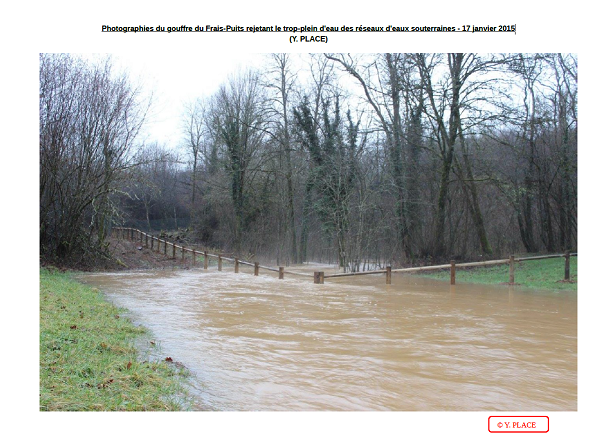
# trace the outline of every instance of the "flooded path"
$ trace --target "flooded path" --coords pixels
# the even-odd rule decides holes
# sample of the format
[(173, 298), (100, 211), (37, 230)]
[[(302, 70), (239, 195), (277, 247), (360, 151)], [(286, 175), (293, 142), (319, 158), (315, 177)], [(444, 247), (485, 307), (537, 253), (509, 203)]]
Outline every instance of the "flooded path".
[(329, 280), (323, 285), (313, 285), (312, 280), (289, 276), (282, 281), (271, 275), (253, 277), (248, 270), (242, 273), (195, 270), (158, 271), (84, 275), (79, 279), (102, 290), (114, 304), (129, 309), (131, 318), (151, 330), (167, 355), (186, 365), (195, 376), (196, 392), (203, 409), (252, 411), (309, 410), (498, 411), (575, 411), (577, 407), (577, 298), (574, 292), (533, 291), (506, 287), (459, 284), (455, 286), (409, 275), (393, 274), (393, 285), (385, 285), (383, 276), (365, 276)]

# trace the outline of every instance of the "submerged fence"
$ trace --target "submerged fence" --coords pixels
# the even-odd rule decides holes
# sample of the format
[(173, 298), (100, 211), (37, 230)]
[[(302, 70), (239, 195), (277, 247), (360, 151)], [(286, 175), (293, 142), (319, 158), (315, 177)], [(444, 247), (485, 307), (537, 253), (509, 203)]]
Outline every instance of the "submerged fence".
[[(284, 279), (284, 274), (308, 277), (313, 275), (291, 271), (286, 271), (284, 267), (280, 266), (276, 268), (262, 265), (257, 262), (248, 262), (235, 257), (227, 257), (217, 253), (210, 253), (206, 250), (200, 251), (170, 242), (134, 228), (127, 228), (119, 227), (113, 229), (112, 236), (125, 239), (138, 240), (148, 248), (161, 254), (163, 244), (163, 255), (169, 256), (172, 251), (171, 258), (176, 259), (177, 248), (181, 250), (181, 259), (185, 262), (185, 253), (191, 253), (193, 266), (196, 266), (196, 256), (203, 257), (203, 269), (208, 269), (209, 258), (217, 261), (217, 267), (219, 271), (223, 271), (223, 260), (234, 264), (234, 273), (238, 273), (240, 264), (247, 265), (253, 267), (255, 276), (259, 276), (259, 270), (263, 269), (278, 273), (279, 279)], [(450, 284), (455, 285), (457, 268), (466, 268), (509, 264), (509, 284), (514, 284), (514, 275), (516, 263), (533, 260), (553, 258), (565, 258), (564, 280), (568, 281), (570, 277), (570, 256), (577, 256), (577, 253), (564, 252), (566, 253), (517, 258), (513, 255), (506, 259), (462, 263), (456, 264), (454, 260), (448, 264), (394, 269), (390, 266), (380, 270), (344, 273), (338, 273), (325, 276), (323, 271), (314, 271), (314, 284), (324, 284), (325, 279), (362, 275), (384, 274), (386, 278), (386, 283), (391, 285), (393, 273), (409, 273), (450, 269)]]
[(206, 250), (201, 251), (183, 246), (164, 239), (159, 238), (135, 228), (127, 228), (119, 227), (113, 228), (112, 235), (117, 238), (133, 240), (138, 240), (153, 251), (157, 252), (166, 256), (176, 259), (178, 249), (181, 253), (181, 260), (185, 262), (185, 255), (191, 255), (192, 259), (192, 265), (196, 265), (198, 256), (203, 257), (203, 268), (208, 270), (209, 260), (216, 260), (218, 271), (223, 271), (223, 261), (233, 264), (235, 273), (239, 273), (239, 268), (241, 264), (250, 266), (254, 268), (254, 275), (258, 276), (261, 269), (277, 272), (279, 279), (284, 279), (284, 274), (304, 276), (308, 277), (311, 275), (290, 271), (285, 271), (285, 268), (281, 266), (276, 268), (258, 264), (260, 262), (250, 262), (234, 257), (228, 257), (218, 253), (213, 253)]

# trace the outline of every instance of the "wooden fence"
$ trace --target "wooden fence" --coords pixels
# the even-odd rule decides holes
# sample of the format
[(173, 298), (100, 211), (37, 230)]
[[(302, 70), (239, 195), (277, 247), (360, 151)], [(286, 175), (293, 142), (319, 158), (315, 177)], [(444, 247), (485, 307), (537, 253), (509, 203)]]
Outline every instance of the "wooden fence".
[(216, 260), (218, 271), (223, 271), (223, 261), (228, 262), (234, 266), (234, 272), (238, 274), (240, 265), (246, 265), (254, 268), (254, 275), (258, 277), (260, 269), (263, 269), (278, 273), (279, 279), (284, 279), (284, 274), (310, 277), (312, 275), (289, 271), (285, 271), (285, 268), (281, 266), (277, 268), (261, 265), (257, 262), (248, 262), (235, 257), (228, 257), (218, 253), (213, 253), (206, 250), (201, 251), (176, 244), (165, 239), (159, 238), (134, 228), (129, 228), (117, 227), (112, 229), (112, 235), (117, 238), (139, 241), (146, 247), (154, 251), (169, 257), (176, 259), (178, 249), (181, 253), (181, 261), (185, 262), (185, 255), (191, 255), (193, 265), (197, 265), (197, 257), (203, 257), (203, 268), (208, 270), (209, 260)]
[[(577, 256), (577, 253), (571, 253), (567, 252), (563, 254), (557, 254), (529, 257), (517, 258), (513, 255), (507, 259), (462, 263), (456, 264), (454, 260), (447, 264), (407, 268), (393, 269), (389, 266), (382, 270), (333, 274), (326, 277), (320, 275), (319, 279), (321, 282), (326, 278), (333, 278), (358, 275), (379, 274), (385, 274), (387, 284), (391, 284), (391, 277), (392, 273), (407, 273), (450, 269), (450, 284), (454, 286), (456, 279), (456, 268), (463, 268), (487, 266), (505, 264), (509, 264), (509, 284), (514, 284), (514, 278), (515, 264), (519, 262), (542, 259), (565, 257), (564, 280), (570, 280), (570, 256)], [(315, 275), (315, 283), (318, 279)]]
[[(276, 268), (262, 265), (257, 262), (249, 262), (233, 257), (226, 257), (221, 254), (195, 250), (161, 239), (137, 229), (117, 227), (113, 229), (113, 236), (125, 239), (138, 240), (148, 248), (161, 254), (163, 244), (163, 255), (169, 256), (172, 251), (171, 257), (175, 260), (177, 248), (181, 250), (181, 260), (185, 262), (185, 253), (191, 253), (193, 266), (196, 266), (196, 256), (203, 257), (203, 269), (208, 269), (209, 258), (217, 260), (218, 271), (223, 271), (223, 261), (229, 262), (234, 265), (234, 273), (238, 273), (240, 264), (247, 265), (253, 267), (255, 276), (259, 276), (259, 270), (263, 269), (278, 273), (279, 279), (284, 279), (284, 274), (309, 277), (313, 275), (285, 270), (282, 266)], [(326, 276), (323, 271), (314, 271), (314, 284), (324, 284), (325, 279), (362, 275), (385, 274), (387, 285), (392, 283), (392, 273), (409, 273), (447, 269), (450, 269), (450, 284), (455, 285), (457, 268), (479, 267), (505, 264), (509, 264), (509, 284), (514, 284), (515, 263), (533, 260), (565, 257), (564, 280), (570, 280), (570, 257), (578, 254), (567, 252), (563, 254), (555, 254), (539, 256), (517, 258), (513, 255), (506, 259), (464, 263), (456, 264), (454, 260), (447, 264), (407, 268), (392, 269), (390, 265), (380, 270), (333, 274)]]

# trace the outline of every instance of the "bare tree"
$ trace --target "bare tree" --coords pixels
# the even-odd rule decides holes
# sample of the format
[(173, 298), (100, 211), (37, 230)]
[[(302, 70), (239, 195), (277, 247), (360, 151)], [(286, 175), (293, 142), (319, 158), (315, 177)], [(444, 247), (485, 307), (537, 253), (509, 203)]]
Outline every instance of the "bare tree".
[(577, 96), (578, 75), (577, 66), (577, 58), (570, 54), (557, 53), (547, 57), (547, 61), (554, 75), (554, 92), (550, 100), (554, 115), (553, 127), (555, 132), (554, 141), (559, 170), (559, 179), (554, 197), (556, 198), (559, 220), (559, 232), (560, 248), (565, 251), (577, 246), (577, 135), (578, 129)]
[[(215, 246), (275, 258), (278, 263), (298, 263), (312, 258), (327, 259), (354, 270), (370, 265), (445, 260), (455, 255), (464, 258), (512, 252), (569, 249), (577, 244), (577, 58), (566, 54), (383, 54), (325, 54), (308, 56), (309, 64), (300, 72), (295, 58), (283, 53), (270, 56), (265, 70), (233, 75), (211, 97), (197, 99), (186, 109), (185, 136), (190, 158), (188, 166), (174, 167), (173, 188), (161, 195), (165, 184), (149, 179), (147, 186), (132, 178), (122, 187), (147, 203), (133, 208), (141, 218), (158, 216), (166, 206), (190, 211), (198, 237)], [(61, 168), (77, 154), (62, 144), (82, 130), (78, 114), (85, 98), (72, 98), (81, 93), (91, 68), (63, 68), (57, 63), (57, 74), (41, 80), (41, 96), (52, 89), (64, 98), (54, 98), (51, 112), (41, 105), (41, 146), (58, 148), (57, 160), (40, 159), (45, 168)], [(53, 211), (45, 197), (64, 198), (65, 188), (78, 180), (76, 164), (63, 183), (55, 183), (52, 170), (41, 170), (41, 212)], [(99, 217), (108, 216), (117, 205), (111, 194), (108, 201), (95, 200), (84, 215), (97, 231)], [(143, 172), (163, 176), (165, 168), (146, 167), (141, 161)], [(116, 179), (129, 176), (124, 169)]]
[(81, 261), (91, 247), (102, 251), (105, 237), (112, 222), (114, 206), (112, 196), (116, 191), (117, 182), (130, 166), (139, 131), (146, 117), (148, 104), (142, 100), (139, 89), (133, 86), (125, 74), (116, 73), (109, 58), (93, 65), (69, 55), (40, 54), (40, 239), (42, 256), (50, 261)]
[(298, 263), (298, 245), (295, 206), (294, 167), (292, 160), (293, 152), (290, 119), (290, 106), (296, 80), (296, 74), (291, 70), (290, 55), (283, 52), (283, 54), (271, 54), (271, 60), (272, 64), (267, 74), (267, 85), (271, 90), (270, 94), (273, 126), (270, 127), (275, 131), (273, 136), (279, 144), (279, 161), (281, 177), (285, 180), (287, 195), (286, 199), (287, 211), (287, 218), (290, 241), (291, 263)]
[(420, 224), (416, 205), (419, 200), (419, 192), (417, 186), (422, 135), (421, 119), (423, 114), (424, 98), (422, 87), (413, 85), (415, 67), (408, 55), (387, 53), (376, 56), (372, 59), (358, 59), (349, 54), (326, 54), (327, 58), (336, 62), (346, 71), (357, 80), (385, 135), (386, 139), (393, 183), (393, 188), (396, 199), (396, 212), (402, 248), (405, 259), (410, 259), (416, 247), (415, 241)]
[(185, 106), (183, 122), (183, 130), (185, 135), (187, 148), (189, 153), (191, 164), (191, 204), (194, 205), (196, 197), (197, 183), (197, 171), (205, 149), (206, 127), (206, 104), (204, 98), (198, 98)]
[[(486, 100), (479, 93), (482, 87), (492, 79), (486, 77), (491, 68), (499, 64), (499, 60), (493, 56), (486, 57), (474, 54), (451, 53), (446, 55), (436, 54), (418, 54), (414, 56), (428, 104), (425, 108), (425, 113), (429, 119), (432, 138), (437, 145), (437, 150), (440, 162), (440, 179), (435, 212), (432, 255), (436, 258), (445, 258), (448, 254), (448, 247), (445, 241), (445, 227), (452, 169), (455, 164), (456, 145), (466, 131), (466, 127), (463, 123), (467, 116), (464, 112), (475, 110), (479, 115), (472, 118), (471, 128), (475, 128), (479, 125), (488, 121), (489, 117), (485, 108)], [(483, 252), (487, 254), (491, 252), (485, 232), (483, 219), (479, 209), (475, 186), (468, 184), (472, 212)], [(466, 153), (463, 153), (465, 169), (468, 173), (468, 180), (474, 180), (469, 174), (470, 169)], [(437, 72), (439, 68), (445, 69), (441, 79), (437, 79)], [(473, 104), (476, 100), (479, 107)]]
[(312, 203), (323, 225), (326, 236), (335, 242), (339, 266), (345, 268), (349, 267), (349, 243), (347, 239), (349, 227), (350, 199), (353, 192), (357, 173), (356, 168), (359, 151), (358, 146), (359, 123), (354, 123), (349, 110), (346, 116), (346, 125), (340, 113), (339, 100), (336, 96), (332, 109), (330, 100), (324, 101), (322, 111), (323, 123), (320, 135), (316, 127), (313, 112), (307, 99), (303, 100), (294, 113), (302, 145), (308, 150), (311, 162), (310, 168), (311, 172), (310, 180), (313, 189), (318, 195), (317, 199)]
[(215, 137), (224, 148), (226, 171), (230, 178), (232, 203), (234, 211), (233, 247), (239, 253), (242, 248), (242, 239), (245, 231), (253, 220), (253, 212), (257, 209), (252, 207), (254, 199), (247, 194), (255, 186), (251, 183), (253, 174), (259, 169), (258, 159), (267, 137), (266, 99), (262, 89), (259, 75), (254, 72), (248, 72), (243, 75), (235, 76), (222, 86), (213, 98), (210, 117), (211, 129), (214, 133)]
[[(146, 222), (146, 231), (152, 231), (151, 219), (164, 216), (163, 204), (168, 201), (177, 200), (179, 196), (171, 184), (176, 184), (176, 172), (170, 168), (179, 160), (158, 143), (151, 143), (142, 147), (135, 156), (135, 165), (130, 171), (130, 176), (123, 187), (130, 201), (126, 199), (125, 202), (136, 202), (134, 206), (130, 207), (133, 215), (143, 209)], [(169, 216), (166, 210), (166, 221)]]

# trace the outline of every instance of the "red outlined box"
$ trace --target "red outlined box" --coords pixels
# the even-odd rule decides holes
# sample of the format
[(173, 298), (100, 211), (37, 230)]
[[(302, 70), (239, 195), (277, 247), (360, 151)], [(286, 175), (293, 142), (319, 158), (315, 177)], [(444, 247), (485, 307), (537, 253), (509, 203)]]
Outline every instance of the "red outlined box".
[(488, 420), (488, 427), (489, 433), (547, 433), (549, 430), (549, 416), (490, 416)]

